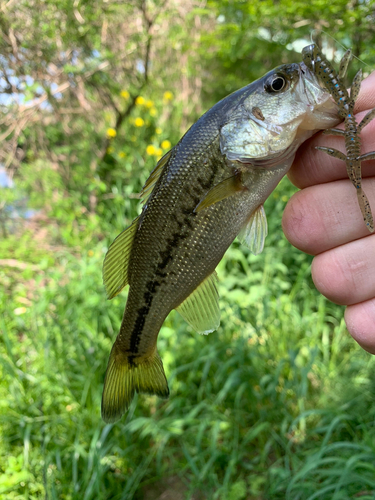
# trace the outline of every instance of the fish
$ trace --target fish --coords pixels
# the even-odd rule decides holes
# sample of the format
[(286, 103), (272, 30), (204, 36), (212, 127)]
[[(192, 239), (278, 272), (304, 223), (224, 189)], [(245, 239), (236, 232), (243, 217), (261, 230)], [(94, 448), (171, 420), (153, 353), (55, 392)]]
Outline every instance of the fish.
[(374, 221), (369, 201), (362, 187), (361, 162), (366, 160), (375, 159), (375, 152), (371, 152), (361, 155), (361, 139), (360, 134), (363, 129), (375, 116), (375, 108), (367, 113), (359, 125), (357, 124), (354, 112), (354, 105), (359, 93), (362, 79), (362, 69), (358, 71), (353, 80), (349, 94), (343, 81), (351, 56), (351, 51), (347, 50), (341, 60), (338, 74), (323, 54), (317, 44), (311, 44), (302, 50), (303, 61), (310, 70), (314, 72), (324, 86), (331, 94), (338, 107), (338, 114), (344, 121), (345, 126), (344, 130), (333, 128), (326, 129), (323, 133), (327, 135), (335, 135), (345, 138), (346, 154), (333, 148), (319, 147), (315, 148), (342, 160), (346, 163), (346, 167), (349, 178), (356, 189), (358, 203), (366, 226), (370, 232), (374, 232)]
[(292, 164), (297, 148), (317, 131), (336, 125), (340, 121), (336, 105), (327, 90), (322, 88), (313, 72), (302, 62), (279, 66), (254, 82), (222, 99), (209, 110), (190, 128), (176, 145), (160, 159), (144, 186), (140, 196), (143, 200), (142, 213), (114, 241), (109, 248), (103, 264), (103, 279), (108, 299), (115, 297), (126, 285), (130, 286), (120, 330), (112, 347), (105, 376), (101, 410), (103, 420), (108, 423), (116, 422), (127, 411), (135, 393), (154, 394), (162, 398), (169, 397), (169, 388), (162, 361), (157, 350), (157, 339), (161, 326), (171, 310), (176, 309), (198, 333), (205, 334), (218, 329), (220, 322), (216, 267), (236, 236), (256, 255), (262, 251), (267, 233), (267, 222), (263, 204)]

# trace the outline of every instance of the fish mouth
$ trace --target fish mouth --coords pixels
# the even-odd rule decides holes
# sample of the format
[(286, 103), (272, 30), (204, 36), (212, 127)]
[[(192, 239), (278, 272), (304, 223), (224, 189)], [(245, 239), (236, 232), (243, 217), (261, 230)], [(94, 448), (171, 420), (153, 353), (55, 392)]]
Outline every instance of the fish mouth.
[(321, 86), (319, 81), (315, 74), (308, 68), (303, 61), (298, 65), (299, 79), (296, 90), (301, 100), (306, 103), (306, 116), (302, 124), (303, 129), (318, 129), (328, 128), (337, 124), (340, 120), (338, 116), (338, 107), (327, 90)]
[(309, 106), (313, 106), (315, 109), (315, 106), (320, 105), (324, 103), (330, 98), (330, 94), (320, 85), (318, 80), (312, 71), (308, 68), (304, 62), (302, 62), (298, 65), (299, 77), (299, 81), (302, 87), (302, 91), (304, 95), (307, 100)]

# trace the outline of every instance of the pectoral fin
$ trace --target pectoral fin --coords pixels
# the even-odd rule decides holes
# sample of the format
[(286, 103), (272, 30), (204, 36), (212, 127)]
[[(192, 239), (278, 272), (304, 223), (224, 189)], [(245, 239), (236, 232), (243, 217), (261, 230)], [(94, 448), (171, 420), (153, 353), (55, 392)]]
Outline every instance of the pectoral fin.
[(128, 284), (128, 268), (130, 253), (138, 225), (139, 216), (137, 217), (128, 228), (118, 235), (110, 246), (103, 263), (103, 283), (104, 283), (108, 299), (111, 299), (120, 293), (123, 288)]
[(216, 286), (217, 280), (218, 282), (216, 271), (214, 271), (211, 275), (206, 278), (183, 303), (179, 305), (176, 309), (191, 326), (200, 334), (207, 334), (217, 329), (220, 324), (220, 319), (219, 298)]
[(195, 212), (198, 212), (226, 198), (231, 196), (236, 193), (246, 190), (248, 189), (242, 184), (240, 174), (235, 175), (226, 179), (215, 186), (210, 190), (200, 202), (195, 209)]
[(264, 247), (265, 239), (268, 233), (267, 221), (266, 216), (263, 205), (260, 205), (252, 214), (250, 218), (240, 232), (238, 236), (239, 241), (244, 245), (247, 246), (254, 255), (257, 255), (261, 253)]

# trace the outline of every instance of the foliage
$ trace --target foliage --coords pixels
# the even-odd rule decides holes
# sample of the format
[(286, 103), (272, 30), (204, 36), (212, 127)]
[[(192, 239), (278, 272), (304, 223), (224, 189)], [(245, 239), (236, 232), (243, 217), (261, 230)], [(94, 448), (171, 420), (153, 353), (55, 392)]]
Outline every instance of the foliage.
[[(107, 303), (101, 281), (101, 264), (109, 243), (139, 213), (138, 193), (159, 157), (175, 144), (188, 126), (217, 100), (283, 62), (300, 60), (298, 43), (308, 43), (312, 28), (322, 28), (345, 44), (353, 46), (357, 55), (367, 64), (374, 60), (374, 8), (371, 2), (321, 2), (189, 1), (59, 1), (23, 0), (4, 4), (0, 21), (2, 88), (0, 135), (2, 139), (0, 157), (14, 181), (14, 188), (0, 188), (0, 291), (0, 433), (0, 499), (136, 499), (176, 498), (326, 500), (371, 499), (375, 492), (374, 361), (347, 337), (342, 308), (328, 302), (315, 291), (310, 275), (311, 258), (290, 247), (280, 231), (281, 213), (294, 188), (285, 179), (265, 204), (270, 230), (263, 255), (255, 258), (235, 241), (219, 266), (222, 321), (219, 331), (201, 338), (174, 312), (167, 318), (159, 337), (159, 347), (171, 388), (171, 398), (165, 402), (152, 397), (136, 397), (128, 414), (116, 426), (104, 425), (99, 414), (101, 391), (109, 351), (122, 317), (127, 292)], [(339, 48), (329, 38), (325, 46)]]

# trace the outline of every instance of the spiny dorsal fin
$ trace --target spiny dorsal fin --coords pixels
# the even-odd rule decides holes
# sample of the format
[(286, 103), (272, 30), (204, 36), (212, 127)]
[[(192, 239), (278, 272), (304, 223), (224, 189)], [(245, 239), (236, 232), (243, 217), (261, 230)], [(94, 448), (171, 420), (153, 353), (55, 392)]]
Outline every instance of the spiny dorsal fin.
[(186, 300), (179, 305), (176, 309), (191, 326), (200, 334), (207, 334), (217, 329), (220, 324), (220, 319), (219, 298), (216, 286), (218, 279), (215, 271), (205, 279), (190, 295)]
[(156, 166), (151, 173), (145, 184), (140, 192), (139, 197), (142, 201), (142, 203), (146, 203), (150, 195), (164, 168), (171, 156), (172, 152), (174, 148), (173, 148), (165, 154), (159, 161)]
[(195, 212), (198, 212), (236, 193), (246, 190), (247, 188), (242, 185), (241, 179), (239, 175), (235, 175), (231, 177), (224, 180), (218, 184), (208, 191), (208, 193), (204, 196), (195, 209)]
[(267, 221), (266, 216), (263, 205), (260, 205), (252, 214), (250, 218), (239, 233), (238, 238), (241, 243), (242, 244), (248, 247), (253, 254), (256, 255), (260, 254), (263, 250), (265, 239), (268, 233)]
[(132, 223), (130, 226), (117, 236), (110, 246), (104, 260), (103, 267), (103, 283), (104, 283), (108, 299), (111, 299), (120, 293), (123, 288), (128, 284), (128, 271), (129, 257), (136, 231), (138, 227), (139, 215)]

